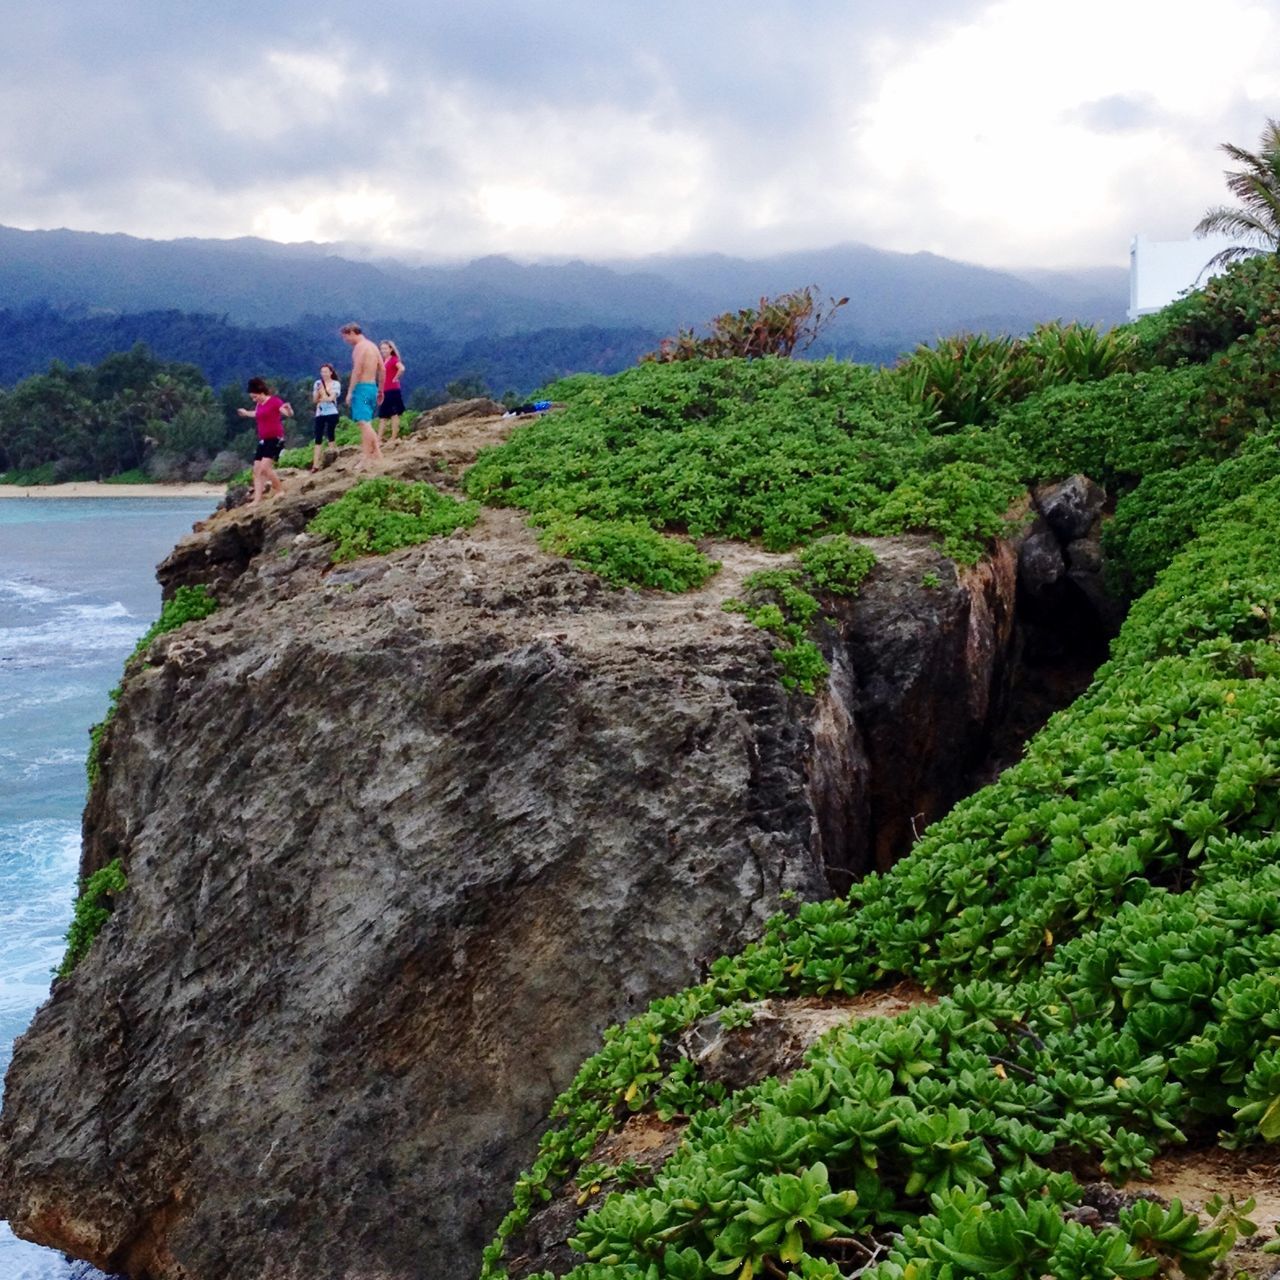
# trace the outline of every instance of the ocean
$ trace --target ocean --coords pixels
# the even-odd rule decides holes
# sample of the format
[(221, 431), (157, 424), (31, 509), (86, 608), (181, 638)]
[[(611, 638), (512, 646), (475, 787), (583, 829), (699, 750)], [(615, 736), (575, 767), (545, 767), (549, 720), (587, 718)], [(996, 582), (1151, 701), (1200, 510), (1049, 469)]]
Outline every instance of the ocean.
[[(0, 1074), (10, 1065), (13, 1042), (48, 995), (51, 971), (61, 958), (76, 888), (89, 726), (102, 717), (124, 661), (161, 606), (153, 569), (190, 525), (210, 512), (211, 499), (0, 499)], [(101, 1280), (101, 1273), (19, 1240), (0, 1221), (0, 1277), (9, 1280)]]

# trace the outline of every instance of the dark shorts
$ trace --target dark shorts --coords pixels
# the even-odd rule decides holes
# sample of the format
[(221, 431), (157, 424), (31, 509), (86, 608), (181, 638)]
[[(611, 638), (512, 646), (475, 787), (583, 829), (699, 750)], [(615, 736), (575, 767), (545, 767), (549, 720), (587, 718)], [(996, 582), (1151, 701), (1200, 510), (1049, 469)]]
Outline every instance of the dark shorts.
[(340, 417), (339, 413), (325, 414), (316, 413), (314, 420), (314, 445), (322, 445), (326, 439), (330, 442), (334, 442), (337, 423)]
[(385, 419), (405, 413), (405, 408), (401, 388), (384, 390), (384, 397), (379, 409), (379, 417)]
[(273, 462), (279, 460), (284, 444), (283, 438), (267, 438), (258, 440), (254, 458), (254, 462), (265, 459), (271, 459)]

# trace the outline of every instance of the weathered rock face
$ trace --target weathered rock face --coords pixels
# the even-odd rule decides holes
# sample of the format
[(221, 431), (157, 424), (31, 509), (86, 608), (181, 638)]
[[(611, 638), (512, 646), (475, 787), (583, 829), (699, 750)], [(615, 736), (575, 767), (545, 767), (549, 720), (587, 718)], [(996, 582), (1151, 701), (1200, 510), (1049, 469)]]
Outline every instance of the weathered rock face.
[[(128, 681), (85, 817), (85, 871), (121, 856), (130, 887), (87, 959), (55, 991), (15, 1050), (0, 1125), (0, 1211), (19, 1233), (142, 1280), (460, 1277), (472, 1273), (551, 1101), (610, 1023), (696, 978), (705, 961), (752, 938), (787, 888), (813, 898), (905, 850), (912, 830), (947, 808), (1001, 695), (1012, 624), (1016, 556), (1007, 549), (962, 579), (922, 538), (875, 544), (883, 562), (831, 631), (831, 688), (817, 699), (785, 694), (765, 634), (720, 607), (748, 572), (778, 559), (740, 546), (709, 546), (726, 567), (704, 590), (681, 597), (615, 591), (540, 551), (516, 513), (487, 510), (474, 530), (337, 569), (301, 529), (310, 512), (352, 480), (344, 462), (258, 509), (224, 512), (180, 546), (161, 571), (166, 586), (210, 580), (224, 603), (216, 615), (155, 642), (151, 665)], [(408, 476), (458, 464), (502, 427), (487, 420), (460, 437), (407, 441), (394, 451), (392, 469)]]

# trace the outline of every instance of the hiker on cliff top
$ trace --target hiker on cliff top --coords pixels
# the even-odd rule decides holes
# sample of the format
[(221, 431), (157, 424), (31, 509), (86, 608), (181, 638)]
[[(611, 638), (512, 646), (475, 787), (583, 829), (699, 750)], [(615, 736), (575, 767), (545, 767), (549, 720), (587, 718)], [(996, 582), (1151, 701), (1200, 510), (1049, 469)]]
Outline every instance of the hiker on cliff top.
[(358, 324), (348, 322), (340, 331), (342, 338), (352, 349), (352, 372), (345, 401), (361, 433), (361, 457), (358, 467), (362, 468), (382, 456), (378, 434), (372, 425), (378, 407), (383, 400), (385, 375), (385, 364), (377, 347), (366, 337)]
[(253, 494), (250, 503), (258, 503), (262, 498), (265, 487), (270, 484), (273, 494), (283, 493), (283, 485), (275, 469), (275, 463), (279, 458), (284, 444), (285, 432), (283, 417), (293, 417), (292, 406), (273, 393), (268, 383), (261, 376), (249, 379), (246, 390), (256, 406), (253, 410), (241, 408), (237, 410), (239, 416), (256, 419), (258, 441), (253, 464)]
[(338, 402), (341, 392), (341, 385), (334, 366), (329, 361), (320, 365), (319, 374), (313, 385), (312, 398), (314, 409), (313, 459), (311, 469), (313, 473), (321, 470), (324, 444), (326, 440), (331, 444), (335, 443), (336, 429), (340, 414)]
[[(393, 441), (398, 439), (401, 415), (405, 411), (401, 386), (401, 379), (405, 367), (395, 343), (384, 339), (379, 343), (379, 350), (384, 362), (386, 373), (383, 398), (379, 410), (379, 439)], [(384, 436), (382, 422), (390, 425), (390, 436)]]

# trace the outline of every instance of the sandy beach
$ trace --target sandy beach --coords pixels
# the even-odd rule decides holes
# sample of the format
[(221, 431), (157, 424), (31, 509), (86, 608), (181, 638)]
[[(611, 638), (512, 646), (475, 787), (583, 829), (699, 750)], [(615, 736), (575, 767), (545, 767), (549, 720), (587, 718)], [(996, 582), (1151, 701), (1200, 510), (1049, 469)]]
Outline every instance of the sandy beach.
[(207, 498), (220, 501), (227, 486), (201, 483), (165, 484), (114, 484), (95, 482), (73, 482), (53, 485), (25, 486), (0, 484), (0, 499), (11, 498), (82, 498), (87, 499), (110, 498)]

